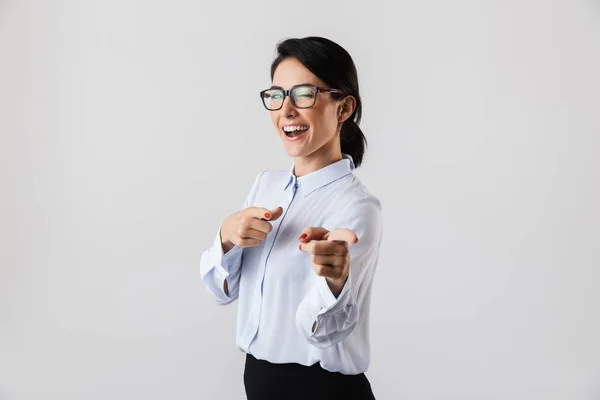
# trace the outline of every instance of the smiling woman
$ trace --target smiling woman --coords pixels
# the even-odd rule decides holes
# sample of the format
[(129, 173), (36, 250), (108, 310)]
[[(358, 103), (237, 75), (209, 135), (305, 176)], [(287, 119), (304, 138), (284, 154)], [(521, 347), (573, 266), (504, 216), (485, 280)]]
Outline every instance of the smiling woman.
[(224, 220), (212, 245), (202, 255), (200, 271), (205, 286), (219, 304), (228, 304), (239, 298), (236, 344), (246, 355), (244, 382), (248, 399), (375, 399), (365, 372), (370, 364), (369, 324), (371, 289), (382, 237), (381, 204), (353, 172), (362, 163), (366, 140), (359, 126), (362, 109), (356, 69), (351, 57), (341, 46), (325, 38), (308, 37), (301, 39), (288, 39), (278, 45), (278, 56), (271, 65), (271, 87), (259, 93), (287, 153), (294, 161), (289, 171), (266, 170), (259, 173), (241, 209)]

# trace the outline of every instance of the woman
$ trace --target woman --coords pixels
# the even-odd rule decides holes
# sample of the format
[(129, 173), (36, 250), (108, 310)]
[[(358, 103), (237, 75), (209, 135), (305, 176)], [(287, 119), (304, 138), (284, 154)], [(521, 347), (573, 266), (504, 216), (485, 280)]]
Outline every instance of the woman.
[(351, 57), (342, 47), (325, 38), (309, 37), (301, 39), (288, 39), (277, 45), (278, 55), (271, 67), (272, 87), (259, 93), (287, 153), (294, 161), (290, 171), (264, 171), (258, 174), (242, 208), (224, 220), (211, 247), (202, 254), (201, 277), (206, 287), (219, 304), (227, 304), (239, 298), (235, 344), (246, 354), (244, 381), (247, 399), (374, 399), (370, 384), (364, 373), (370, 364), (369, 313), (372, 281), (376, 268), (382, 234), (381, 205), (352, 172), (362, 162), (366, 140), (359, 126), (362, 108), (356, 69)]

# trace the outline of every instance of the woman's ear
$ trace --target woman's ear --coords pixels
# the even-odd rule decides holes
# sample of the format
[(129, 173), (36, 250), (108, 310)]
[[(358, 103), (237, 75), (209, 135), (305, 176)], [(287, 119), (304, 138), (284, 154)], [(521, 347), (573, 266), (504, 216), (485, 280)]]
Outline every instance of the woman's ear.
[(338, 113), (339, 122), (343, 122), (351, 116), (355, 109), (356, 105), (356, 99), (351, 95), (345, 97), (341, 103)]

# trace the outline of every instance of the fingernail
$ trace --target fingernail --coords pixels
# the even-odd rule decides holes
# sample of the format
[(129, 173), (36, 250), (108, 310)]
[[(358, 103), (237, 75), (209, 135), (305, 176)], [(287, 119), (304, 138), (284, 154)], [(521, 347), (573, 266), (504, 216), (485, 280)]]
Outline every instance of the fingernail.
[(299, 250), (302, 250), (302, 246), (301, 248), (302, 245), (299, 245)]
[(305, 233), (303, 233), (300, 237), (300, 239), (305, 239), (308, 235)]
[(269, 217), (270, 219), (270, 214), (268, 213), (266, 213), (265, 212), (264, 217), (268, 219)]

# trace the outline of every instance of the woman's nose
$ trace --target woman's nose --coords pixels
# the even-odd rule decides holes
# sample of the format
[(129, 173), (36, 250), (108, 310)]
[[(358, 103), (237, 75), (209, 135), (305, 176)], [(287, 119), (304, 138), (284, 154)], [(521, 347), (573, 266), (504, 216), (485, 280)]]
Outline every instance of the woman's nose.
[(284, 116), (288, 117), (295, 116), (297, 112), (296, 108), (292, 105), (291, 100), (288, 95), (286, 96), (283, 102), (281, 110)]

